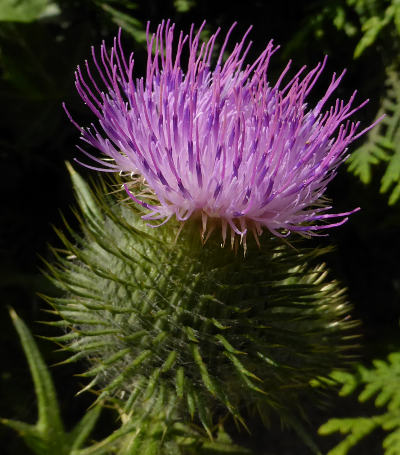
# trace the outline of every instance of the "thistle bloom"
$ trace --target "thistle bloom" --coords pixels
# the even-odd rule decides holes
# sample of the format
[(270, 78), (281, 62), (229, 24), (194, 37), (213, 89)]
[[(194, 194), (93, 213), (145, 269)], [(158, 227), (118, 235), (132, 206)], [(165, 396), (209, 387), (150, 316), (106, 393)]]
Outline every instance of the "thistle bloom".
[[(248, 30), (223, 63), (223, 58), (234, 24), (228, 32), (213, 66), (213, 54), (219, 30), (207, 41), (200, 40), (204, 22), (196, 34), (192, 25), (189, 35), (180, 34), (174, 47), (174, 25), (169, 21), (160, 23), (155, 34), (151, 35), (147, 26), (147, 70), (145, 78), (133, 79), (134, 64), (133, 53), (126, 59), (119, 35), (109, 53), (102, 43), (99, 59), (92, 48), (95, 75), (86, 61), (84, 70), (79, 67), (76, 72), (76, 86), (79, 94), (96, 116), (100, 127), (81, 128), (68, 114), (71, 120), (81, 130), (81, 138), (106, 156), (99, 158), (78, 147), (84, 153), (102, 166), (86, 166), (103, 171), (129, 173), (133, 178), (124, 186), (131, 198), (149, 211), (142, 217), (147, 220), (160, 220), (162, 225), (173, 216), (182, 222), (196, 216), (202, 218), (203, 234), (220, 225), (224, 243), (230, 226), (232, 240), (237, 234), (244, 238), (250, 229), (257, 238), (265, 227), (277, 236), (288, 236), (292, 231), (305, 235), (317, 235), (318, 231), (343, 224), (354, 211), (332, 214), (323, 196), (328, 183), (335, 177), (338, 166), (346, 159), (348, 145), (374, 126), (358, 132), (359, 123), (351, 123), (348, 118), (369, 101), (352, 108), (356, 91), (347, 102), (337, 99), (329, 109), (323, 110), (328, 99), (338, 86), (345, 72), (334, 74), (325, 94), (315, 107), (308, 108), (306, 98), (324, 69), (326, 58), (308, 73), (304, 66), (289, 81), (283, 82), (290, 68), (290, 61), (275, 83), (268, 82), (267, 74), (270, 58), (278, 48), (271, 40), (265, 49), (253, 63), (244, 64), (251, 42), (247, 43)], [(189, 54), (183, 63), (182, 53)], [(99, 82), (107, 88), (104, 93)]]

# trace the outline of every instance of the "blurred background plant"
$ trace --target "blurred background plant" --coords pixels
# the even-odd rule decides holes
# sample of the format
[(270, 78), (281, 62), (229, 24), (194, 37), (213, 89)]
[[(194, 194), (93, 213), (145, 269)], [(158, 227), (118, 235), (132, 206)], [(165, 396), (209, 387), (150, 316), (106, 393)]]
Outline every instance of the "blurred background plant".
[[(2, 257), (0, 283), (3, 306), (1, 321), (0, 346), (3, 363), (0, 381), (0, 416), (31, 421), (35, 419), (35, 398), (15, 334), (6, 314), (6, 305), (12, 305), (33, 328), (33, 332), (48, 336), (57, 335), (56, 330), (39, 326), (33, 322), (47, 317), (39, 310), (45, 306), (36, 295), (36, 291), (51, 292), (50, 286), (38, 271), (41, 256), (48, 258), (47, 242), (57, 243), (51, 224), (61, 225), (59, 209), (66, 213), (72, 200), (72, 191), (63, 162), (75, 156), (76, 131), (67, 121), (60, 103), (65, 100), (83, 121), (88, 114), (82, 107), (73, 87), (73, 73), (77, 65), (90, 56), (90, 45), (111, 40), (120, 26), (123, 30), (126, 47), (135, 51), (137, 72), (141, 73), (145, 61), (144, 30), (147, 19), (155, 23), (168, 16), (182, 29), (206, 19), (208, 30), (214, 30), (218, 26), (227, 29), (235, 19), (239, 21), (237, 37), (252, 23), (253, 55), (261, 50), (267, 39), (272, 38), (283, 47), (271, 66), (271, 80), (274, 72), (279, 73), (287, 58), (293, 58), (297, 68), (303, 64), (314, 65), (325, 53), (329, 55), (327, 77), (330, 71), (350, 70), (338, 92), (338, 97), (347, 98), (356, 87), (362, 99), (371, 97), (372, 103), (357, 116), (365, 123), (385, 111), (386, 119), (364, 139), (354, 145), (346, 174), (345, 167), (328, 191), (339, 207), (361, 206), (363, 210), (344, 227), (331, 233), (328, 240), (320, 239), (318, 245), (336, 244), (336, 252), (326, 257), (334, 276), (346, 284), (356, 317), (362, 320), (364, 334), (362, 360), (384, 356), (399, 349), (397, 326), (399, 317), (400, 276), (398, 267), (400, 219), (399, 203), (400, 187), (399, 98), (400, 0), (336, 0), (263, 2), (255, 0), (245, 2), (197, 0), (57, 0), (0, 0), (0, 95), (2, 112), (0, 154), (3, 163), (1, 183), (2, 204), (0, 237)], [(79, 368), (68, 365), (52, 369), (67, 428), (74, 426), (91, 402), (91, 397), (71, 398), (80, 388), (79, 380), (71, 379)], [(278, 428), (273, 425), (267, 436), (262, 428), (251, 437), (262, 454), (309, 453), (295, 438), (282, 437)], [(24, 444), (6, 427), (0, 427), (3, 453), (17, 455), (27, 453)], [(349, 453), (382, 454), (380, 438), (372, 434)], [(95, 430), (94, 439), (101, 440), (115, 424), (114, 412), (105, 410)], [(312, 427), (316, 428), (331, 415), (338, 415), (334, 408), (314, 409), (310, 402)], [(52, 344), (37, 340), (49, 365), (64, 360), (63, 353), (54, 352)], [(341, 415), (351, 415), (355, 403), (349, 399), (339, 404)], [(326, 440), (320, 444), (332, 447), (332, 441)]]
[[(400, 114), (398, 109), (400, 93), (398, 78), (400, 61), (399, 57), (400, 35), (400, 2), (396, 0), (347, 0), (345, 1), (336, 1), (314, 2), (310, 9), (310, 15), (305, 18), (304, 24), (295, 35), (287, 49), (296, 51), (310, 38), (323, 41), (330, 40), (329, 27), (333, 27), (348, 39), (351, 52), (354, 60), (365, 59), (369, 58), (370, 65), (374, 65), (374, 73), (367, 83), (380, 93), (380, 107), (379, 114), (386, 113), (387, 117), (380, 127), (371, 132), (364, 144), (353, 152), (349, 162), (349, 170), (361, 179), (362, 183), (369, 184), (372, 179), (373, 167), (382, 163), (386, 169), (381, 178), (380, 192), (389, 194), (389, 205), (395, 204), (400, 197), (400, 146), (398, 141)], [(385, 84), (380, 80), (385, 77)]]

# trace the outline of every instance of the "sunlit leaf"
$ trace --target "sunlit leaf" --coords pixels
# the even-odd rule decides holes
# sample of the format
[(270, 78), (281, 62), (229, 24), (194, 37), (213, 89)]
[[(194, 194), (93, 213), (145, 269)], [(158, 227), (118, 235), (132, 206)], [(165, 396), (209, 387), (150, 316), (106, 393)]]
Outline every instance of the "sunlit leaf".
[(56, 3), (55, 3), (50, 0), (0, 0), (0, 21), (21, 22), (31, 22), (47, 16), (58, 14), (60, 11)]

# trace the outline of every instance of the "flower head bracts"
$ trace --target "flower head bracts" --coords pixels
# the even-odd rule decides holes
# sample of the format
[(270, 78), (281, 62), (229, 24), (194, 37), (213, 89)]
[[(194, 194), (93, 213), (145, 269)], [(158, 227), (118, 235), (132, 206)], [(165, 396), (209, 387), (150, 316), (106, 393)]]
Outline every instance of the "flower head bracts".
[[(357, 133), (359, 123), (350, 123), (349, 117), (368, 102), (352, 108), (355, 92), (347, 102), (338, 99), (328, 110), (322, 111), (328, 99), (340, 83), (345, 71), (338, 77), (334, 74), (326, 93), (313, 109), (307, 109), (306, 98), (322, 72), (326, 59), (306, 74), (304, 66), (289, 82), (283, 82), (290, 67), (290, 61), (275, 84), (270, 84), (267, 79), (269, 60), (279, 47), (270, 42), (253, 64), (244, 64), (251, 43), (246, 43), (250, 28), (223, 64), (222, 58), (234, 25), (228, 32), (213, 67), (212, 60), (218, 31), (206, 42), (202, 42), (200, 36), (205, 24), (195, 34), (193, 25), (188, 36), (180, 33), (174, 47), (174, 25), (168, 21), (160, 24), (152, 37), (147, 30), (148, 56), (146, 78), (133, 79), (134, 61), (132, 53), (127, 60), (122, 48), (119, 33), (109, 54), (103, 42), (99, 59), (92, 48), (94, 67), (107, 91), (100, 89), (87, 62), (83, 71), (79, 66), (76, 73), (76, 87), (81, 97), (98, 118), (102, 133), (93, 123), (90, 128), (80, 128), (83, 140), (102, 152), (107, 158), (99, 158), (79, 149), (102, 167), (87, 166), (99, 170), (113, 172), (119, 171), (131, 173), (133, 180), (124, 186), (131, 198), (150, 212), (142, 218), (166, 222), (173, 216), (183, 222), (193, 216), (202, 216), (203, 234), (220, 224), (224, 243), (230, 226), (232, 241), (236, 233), (244, 237), (249, 229), (258, 237), (264, 228), (279, 236), (285, 236), (294, 231), (306, 235), (316, 235), (315, 231), (341, 225), (354, 210), (346, 213), (330, 214), (323, 197), (328, 182), (335, 176), (338, 166), (345, 160), (348, 145), (373, 126)], [(151, 192), (151, 196), (134, 193), (138, 176)], [(187, 62), (182, 62), (182, 52), (189, 53)]]

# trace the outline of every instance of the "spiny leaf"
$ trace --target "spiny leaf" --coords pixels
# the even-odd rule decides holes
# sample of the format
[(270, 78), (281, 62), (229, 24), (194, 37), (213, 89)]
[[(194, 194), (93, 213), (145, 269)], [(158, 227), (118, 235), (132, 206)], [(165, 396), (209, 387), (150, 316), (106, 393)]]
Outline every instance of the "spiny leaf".
[(69, 162), (65, 162), (70, 175), (77, 198), (80, 207), (84, 215), (88, 217), (89, 220), (97, 219), (101, 219), (101, 214), (95, 201), (91, 190), (88, 185), (85, 181), (72, 167)]
[(211, 394), (215, 396), (217, 393), (215, 386), (215, 385), (209, 374), (207, 367), (202, 358), (199, 349), (200, 348), (196, 345), (192, 345), (192, 351), (194, 359), (200, 370), (200, 373), (204, 384)]
[(33, 338), (25, 324), (18, 316), (15, 311), (11, 309), (10, 314), (14, 325), (17, 331), (28, 362), (34, 384), (38, 408), (38, 420), (37, 424), (38, 428), (44, 428), (55, 433), (62, 434), (64, 430), (60, 415), (59, 407), (53, 382), (46, 365), (39, 351)]
[(38, 407), (38, 422), (34, 425), (7, 419), (0, 419), (0, 422), (12, 428), (18, 432), (30, 448), (38, 455), (70, 455), (72, 451), (81, 447), (89, 436), (100, 414), (101, 406), (96, 406), (87, 412), (70, 434), (66, 433), (61, 420), (59, 407), (53, 382), (49, 372), (30, 332), (24, 323), (11, 308), (10, 314), (25, 353), (33, 379)]
[(201, 398), (200, 394), (195, 391), (193, 391), (193, 395), (196, 407), (198, 412), (199, 418), (203, 426), (211, 440), (213, 440), (212, 425), (212, 418), (210, 410), (205, 404), (202, 397)]
[(89, 409), (86, 413), (78, 423), (73, 429), (68, 436), (71, 441), (71, 450), (75, 450), (80, 448), (84, 443), (87, 439), (92, 431), (100, 415), (102, 409), (102, 405), (98, 404)]
[(184, 394), (184, 383), (185, 379), (184, 374), (184, 369), (183, 367), (179, 367), (177, 370), (176, 375), (176, 383), (175, 381), (177, 396), (180, 398), (182, 398)]
[(50, 455), (50, 452), (48, 450), (47, 445), (44, 439), (43, 434), (36, 425), (32, 425), (22, 422), (16, 420), (6, 419), (0, 419), (0, 423), (9, 427), (16, 431), (23, 439), (26, 445), (31, 448), (34, 453), (38, 455)]
[(87, 448), (75, 450), (71, 452), (71, 455), (102, 455), (109, 452), (110, 448), (115, 448), (119, 439), (133, 432), (140, 433), (140, 426), (138, 429), (134, 423), (130, 423), (121, 426), (120, 428), (116, 430), (110, 435), (101, 441), (96, 443), (91, 446)]

